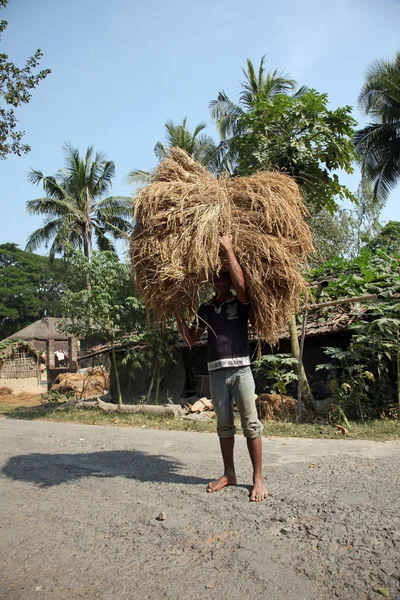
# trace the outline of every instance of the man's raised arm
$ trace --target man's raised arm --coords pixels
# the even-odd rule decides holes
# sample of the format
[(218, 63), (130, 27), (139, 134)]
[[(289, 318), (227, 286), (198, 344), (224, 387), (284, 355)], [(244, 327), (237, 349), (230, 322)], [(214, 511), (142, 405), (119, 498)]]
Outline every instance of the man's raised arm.
[(239, 301), (246, 304), (249, 300), (244, 274), (242, 269), (237, 259), (232, 246), (232, 235), (223, 234), (219, 239), (221, 247), (224, 251), (227, 259), (228, 267), (231, 277), (232, 283)]

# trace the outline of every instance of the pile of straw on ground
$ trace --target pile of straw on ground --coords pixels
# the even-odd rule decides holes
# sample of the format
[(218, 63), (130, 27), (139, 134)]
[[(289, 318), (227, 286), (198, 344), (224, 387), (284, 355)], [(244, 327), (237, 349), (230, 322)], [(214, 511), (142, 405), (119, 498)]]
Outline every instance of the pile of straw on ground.
[(278, 419), (281, 420), (296, 420), (297, 412), (297, 400), (290, 396), (275, 394), (260, 394), (256, 400), (256, 406), (259, 419), (265, 421)]
[(14, 391), (10, 388), (6, 386), (2, 386), (1, 388), (0, 386), (0, 397), (3, 396), (7, 396), (12, 394), (13, 392)]
[(109, 374), (102, 366), (87, 369), (85, 373), (71, 373), (69, 372), (58, 375), (50, 390), (57, 391), (62, 394), (74, 394), (76, 398), (81, 398), (85, 399), (103, 395), (103, 394), (109, 387)]
[(297, 185), (293, 179), (278, 173), (259, 173), (250, 177), (217, 179), (179, 148), (173, 148), (154, 171), (149, 185), (140, 191), (136, 198), (134, 215), (135, 227), (131, 242), (131, 254), (136, 288), (148, 309), (152, 310), (159, 321), (172, 314), (187, 318), (196, 314), (202, 292), (212, 273), (218, 272), (224, 265), (224, 257), (219, 245), (219, 234), (232, 233), (234, 250), (244, 272), (252, 305), (252, 323), (256, 332), (270, 342), (276, 341), (279, 330), (286, 325), (292, 313), (298, 310), (301, 293), (307, 289), (300, 270), (312, 249), (311, 233), (305, 221), (306, 210)]

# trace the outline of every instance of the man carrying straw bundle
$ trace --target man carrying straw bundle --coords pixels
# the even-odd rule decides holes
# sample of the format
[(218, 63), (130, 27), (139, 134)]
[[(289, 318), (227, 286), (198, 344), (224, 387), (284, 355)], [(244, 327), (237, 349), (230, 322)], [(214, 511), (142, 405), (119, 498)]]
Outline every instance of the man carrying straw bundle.
[[(208, 346), (210, 385), (212, 400), (217, 418), (217, 429), (224, 466), (224, 474), (218, 479), (209, 483), (207, 487), (208, 492), (215, 492), (229, 485), (235, 485), (237, 480), (234, 465), (234, 438), (236, 431), (234, 422), (233, 399), (239, 410), (243, 432), (247, 440), (247, 444), (253, 467), (253, 486), (250, 496), (250, 501), (259, 502), (267, 498), (268, 492), (264, 485), (262, 473), (262, 425), (258, 419), (255, 401), (255, 385), (250, 366), (248, 339), (248, 320), (250, 304), (243, 271), (237, 260), (232, 245), (232, 235), (222, 235), (219, 239), (220, 245), (225, 254), (229, 271), (221, 271), (213, 276), (214, 298), (199, 307), (198, 321), (189, 329), (178, 316), (177, 322), (181, 335), (190, 348), (196, 343), (204, 330), (208, 327)], [(232, 284), (237, 296), (231, 294)]]

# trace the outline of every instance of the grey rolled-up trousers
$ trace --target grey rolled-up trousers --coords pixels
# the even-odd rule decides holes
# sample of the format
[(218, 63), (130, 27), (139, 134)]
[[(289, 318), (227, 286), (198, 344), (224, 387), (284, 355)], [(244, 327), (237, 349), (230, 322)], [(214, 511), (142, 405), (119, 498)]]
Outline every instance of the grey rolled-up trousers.
[(216, 370), (209, 373), (210, 381), (210, 387), (212, 400), (217, 419), (217, 432), (220, 438), (229, 438), (234, 436), (236, 432), (234, 421), (233, 401), (235, 401), (239, 411), (243, 432), (245, 437), (253, 439), (258, 437), (262, 434), (263, 427), (258, 418), (255, 400), (255, 385), (250, 366), (242, 366), (240, 367), (229, 367)]

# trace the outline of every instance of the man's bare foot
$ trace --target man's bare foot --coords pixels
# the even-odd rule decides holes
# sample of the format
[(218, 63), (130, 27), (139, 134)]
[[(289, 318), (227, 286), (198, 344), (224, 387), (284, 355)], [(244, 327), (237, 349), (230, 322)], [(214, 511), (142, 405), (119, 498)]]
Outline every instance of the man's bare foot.
[(207, 492), (211, 493), (214, 492), (218, 491), (223, 488), (230, 485), (236, 485), (236, 476), (234, 475), (226, 475), (224, 474), (223, 476), (216, 480), (209, 483), (207, 487)]
[(255, 502), (260, 502), (266, 499), (269, 495), (268, 491), (265, 487), (263, 482), (262, 480), (254, 483), (253, 488), (251, 492), (250, 501)]

